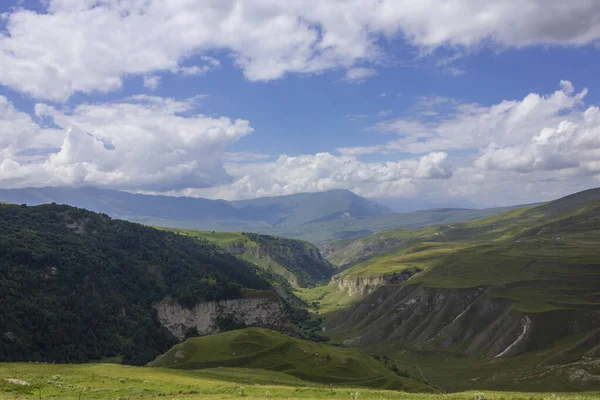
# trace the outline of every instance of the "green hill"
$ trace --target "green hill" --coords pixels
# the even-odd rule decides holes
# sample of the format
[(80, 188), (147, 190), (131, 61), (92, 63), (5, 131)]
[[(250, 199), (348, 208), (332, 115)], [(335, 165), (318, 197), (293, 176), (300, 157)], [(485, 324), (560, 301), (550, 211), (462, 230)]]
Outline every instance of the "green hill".
[(200, 231), (163, 228), (185, 235), (208, 240), (215, 243), (231, 253), (268, 271), (281, 276), (293, 284), (305, 287), (328, 281), (335, 270), (328, 261), (323, 258), (317, 248), (308, 242), (251, 233)]
[(415, 380), (400, 376), (360, 350), (351, 348), (340, 348), (292, 338), (277, 332), (264, 329), (249, 328), (198, 338), (189, 339), (175, 346), (147, 366), (194, 370), (208, 368), (229, 367), (248, 368), (281, 372), (304, 380), (328, 384), (396, 389), (411, 391), (432, 391), (427, 385)]
[(25, 206), (0, 205), (0, 324), (0, 360), (82, 362), (92, 359), (122, 355), (125, 363), (141, 364), (153, 359), (177, 341), (158, 321), (154, 306), (165, 299), (189, 308), (201, 302), (251, 297), (264, 291), (278, 298), (271, 290), (270, 278), (259, 269), (211, 243), (111, 218), (106, 215), (62, 205)]
[[(346, 308), (327, 308), (326, 326), (330, 335), (338, 340), (385, 354), (393, 351), (398, 354), (414, 352), (414, 361), (427, 365), (429, 356), (444, 357), (455, 360), (454, 367), (460, 369), (471, 379), (481, 379), (490, 389), (499, 384), (509, 385), (509, 379), (496, 377), (486, 380), (477, 374), (486, 364), (472, 362), (481, 358), (503, 370), (503, 366), (514, 368), (515, 376), (525, 376), (523, 385), (532, 383), (554, 369), (567, 365), (576, 366), (581, 373), (596, 376), (587, 360), (600, 358), (600, 348), (597, 341), (600, 321), (600, 188), (575, 194), (541, 205), (514, 210), (501, 215), (461, 224), (438, 225), (418, 230), (393, 230), (341, 245), (349, 249), (346, 260), (354, 258), (356, 262), (334, 277), (335, 284), (320, 300), (322, 305), (329, 305), (333, 297), (338, 299), (344, 291), (354, 290), (354, 296), (346, 296)], [(564, 374), (556, 386), (568, 387), (574, 375)], [(509, 362), (510, 357), (523, 357), (521, 364)], [(433, 382), (446, 389), (447, 382)], [(410, 278), (403, 283), (399, 277)]]

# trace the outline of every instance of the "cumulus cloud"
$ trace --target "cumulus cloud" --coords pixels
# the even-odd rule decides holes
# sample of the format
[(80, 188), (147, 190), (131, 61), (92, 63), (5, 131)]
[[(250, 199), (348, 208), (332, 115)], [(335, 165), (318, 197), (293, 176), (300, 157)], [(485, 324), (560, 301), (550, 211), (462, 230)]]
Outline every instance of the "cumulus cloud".
[(185, 60), (217, 50), (229, 52), (248, 80), (263, 81), (281, 78), (287, 73), (313, 73), (333, 69), (349, 69), (349, 76), (360, 74), (357, 63), (377, 62), (385, 54), (378, 44), (380, 38), (401, 38), (426, 53), (443, 46), (473, 49), (485, 45), (505, 47), (520, 47), (534, 45), (585, 45), (597, 42), (600, 37), (600, 2), (585, 0), (572, 0), (567, 3), (543, 0), (488, 2), (476, 0), (449, 0), (441, 8), (438, 0), (351, 0), (341, 1), (295, 0), (280, 2), (258, 0), (190, 1), (128, 0), (48, 0), (45, 14), (18, 8), (2, 16), (5, 27), (0, 37), (0, 83), (38, 98), (64, 101), (75, 92), (110, 91), (121, 88), (124, 75), (151, 75), (159, 71), (176, 71), (183, 74), (201, 74), (214, 67), (209, 60), (202, 61), (202, 65), (188, 65)]
[(227, 147), (253, 131), (248, 121), (208, 117), (195, 112), (197, 98), (182, 100), (140, 95), (119, 102), (108, 104), (82, 104), (71, 110), (63, 110), (44, 104), (36, 104), (35, 109), (37, 117), (44, 121), (50, 121), (59, 128), (48, 129), (33, 121), (27, 114), (19, 112), (4, 97), (0, 96), (0, 126), (8, 129), (1, 138), (3, 147), (0, 178), (0, 187), (11, 187), (54, 185), (95, 185), (122, 189), (164, 191), (215, 185), (232, 180), (223, 167), (222, 158)]
[(415, 171), (415, 176), (420, 178), (433, 179), (435, 178), (446, 179), (451, 177), (453, 173), (453, 167), (448, 158), (448, 154), (444, 152), (432, 152), (420, 158)]
[(194, 189), (184, 190), (179, 194), (217, 198), (234, 199), (293, 194), (294, 193), (323, 191), (335, 189), (350, 189), (357, 193), (369, 196), (409, 196), (414, 193), (416, 184), (422, 180), (435, 179), (446, 179), (452, 176), (452, 165), (448, 160), (448, 155), (442, 151), (414, 159), (409, 159), (392, 162), (363, 162), (352, 156), (338, 156), (327, 153), (293, 156), (281, 155), (276, 161), (241, 165), (234, 163), (225, 165), (227, 172), (236, 179), (230, 184), (203, 189)]
[(484, 169), (530, 173), (536, 171), (571, 170), (571, 174), (600, 174), (600, 109), (596, 107), (590, 107), (577, 118), (578, 123), (567, 120), (561, 122), (554, 128), (544, 128), (527, 143), (515, 146), (506, 146), (502, 147), (493, 145), (484, 149), (474, 164)]
[(477, 150), (491, 145), (500, 146), (513, 146), (522, 144), (528, 141), (546, 127), (556, 126), (564, 120), (576, 122), (584, 118), (580, 110), (587, 92), (586, 88), (577, 93), (571, 82), (561, 81), (559, 90), (546, 96), (531, 92), (521, 100), (505, 100), (490, 106), (468, 103), (462, 103), (455, 100), (441, 97), (420, 98), (414, 110), (415, 117), (393, 119), (382, 121), (373, 126), (369, 130), (387, 133), (395, 133), (399, 138), (380, 145), (344, 148), (337, 149), (341, 154), (351, 155), (378, 153), (386, 154), (405, 152), (417, 154), (439, 150), (449, 150), (468, 149)]
[[(584, 101), (587, 93), (586, 89), (578, 91), (570, 81), (561, 81), (558, 90), (546, 95), (531, 93), (520, 100), (507, 100), (488, 106), (460, 102), (454, 99), (432, 96), (417, 99), (416, 105), (410, 110), (411, 117), (386, 120), (375, 125), (368, 130), (397, 134), (400, 138), (381, 144), (336, 149), (343, 156), (357, 157), (368, 154), (430, 153), (420, 158), (414, 177), (445, 177), (434, 185), (421, 180), (414, 193), (431, 198), (466, 198), (490, 205), (503, 205), (547, 200), (599, 185), (600, 179), (600, 108), (596, 106), (586, 107)], [(447, 166), (451, 156), (437, 154), (441, 149), (451, 153), (454, 166)]]

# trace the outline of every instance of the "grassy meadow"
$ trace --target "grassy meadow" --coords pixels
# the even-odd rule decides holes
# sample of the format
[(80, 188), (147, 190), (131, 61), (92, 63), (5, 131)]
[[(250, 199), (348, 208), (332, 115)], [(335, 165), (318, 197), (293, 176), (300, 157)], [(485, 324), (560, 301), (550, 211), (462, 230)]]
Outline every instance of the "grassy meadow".
[[(435, 393), (431, 394), (409, 393), (398, 391), (357, 388), (314, 384), (285, 376), (279, 372), (222, 368), (194, 371), (141, 367), (134, 367), (112, 364), (76, 364), (0, 363), (0, 400), (25, 400), (42, 398), (55, 399), (113, 399), (176, 400), (215, 399), (334, 399), (421, 400), (589, 400), (600, 398), (600, 393), (531, 393), (476, 391), (448, 394)], [(8, 380), (24, 381), (30, 385), (11, 384)]]

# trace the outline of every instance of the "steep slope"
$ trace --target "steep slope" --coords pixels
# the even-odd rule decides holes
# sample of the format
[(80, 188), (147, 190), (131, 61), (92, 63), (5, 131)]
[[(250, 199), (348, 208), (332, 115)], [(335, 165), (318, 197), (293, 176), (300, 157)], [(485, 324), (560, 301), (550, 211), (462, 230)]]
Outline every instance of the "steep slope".
[(413, 379), (399, 376), (360, 350), (339, 348), (288, 337), (280, 333), (263, 329), (250, 328), (199, 338), (192, 338), (175, 346), (147, 366), (195, 370), (220, 367), (236, 367), (278, 371), (304, 380), (329, 384), (397, 389), (412, 391), (433, 391), (426, 385)]
[[(545, 350), (576, 337), (582, 340), (575, 350), (563, 349), (562, 357), (550, 357), (548, 353), (542, 362), (558, 364), (581, 361), (586, 357), (599, 357), (596, 332), (600, 327), (600, 190), (594, 189), (538, 206), (517, 210), (495, 217), (463, 224), (438, 226), (416, 231), (398, 231), (379, 234), (381, 240), (398, 239), (394, 245), (345, 270), (334, 278), (342, 291), (352, 281), (366, 285), (378, 276), (380, 287), (360, 292), (365, 297), (349, 308), (332, 312), (327, 316), (327, 327), (330, 335), (354, 345), (381, 348), (402, 344), (419, 351), (443, 351), (462, 356), (498, 359)], [(423, 270), (401, 284), (390, 284), (385, 280), (411, 268)]]
[[(211, 243), (111, 218), (107, 216), (67, 206), (51, 205), (32, 207), (0, 204), (0, 337), (0, 360), (70, 361), (77, 362), (122, 354), (126, 363), (145, 363), (175, 343), (175, 336), (184, 337), (183, 327), (205, 329), (207, 333), (219, 331), (222, 318), (279, 328), (286, 323), (284, 304), (272, 290), (271, 284), (253, 265), (237, 258)], [(202, 318), (194, 320), (198, 308), (211, 311), (200, 313)], [(247, 320), (234, 313), (251, 314), (255, 317)]]
[(193, 237), (205, 239), (220, 246), (229, 252), (268, 271), (281, 276), (294, 285), (305, 287), (328, 281), (331, 277), (335, 270), (328, 261), (324, 259), (317, 248), (308, 242), (265, 235), (250, 233), (200, 231), (177, 229), (173, 229), (174, 232)]

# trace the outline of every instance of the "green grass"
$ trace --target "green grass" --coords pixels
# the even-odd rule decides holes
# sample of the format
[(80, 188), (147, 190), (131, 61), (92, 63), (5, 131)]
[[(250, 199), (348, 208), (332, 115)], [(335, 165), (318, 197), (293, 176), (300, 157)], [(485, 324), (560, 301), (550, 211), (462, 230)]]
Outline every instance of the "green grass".
[(432, 288), (452, 288), (495, 287), (494, 296), (512, 299), (515, 303), (514, 308), (522, 311), (537, 312), (561, 309), (574, 309), (600, 307), (600, 298), (594, 288), (600, 286), (600, 261), (598, 250), (600, 243), (600, 189), (580, 193), (542, 205), (513, 210), (506, 213), (467, 223), (434, 226), (418, 230), (402, 229), (383, 232), (337, 246), (331, 258), (339, 263), (350, 262), (351, 266), (337, 275), (342, 278), (364, 278), (390, 275), (415, 266), (423, 271), (409, 279), (410, 284), (421, 283)]
[(307, 302), (312, 312), (325, 315), (332, 311), (347, 307), (357, 303), (361, 298), (358, 296), (349, 296), (347, 292), (339, 289), (337, 284), (327, 284), (329, 285), (319, 286), (312, 288), (297, 288), (294, 292), (296, 295)]
[[(41, 389), (41, 397), (66, 400), (83, 399), (141, 399), (150, 400), (167, 399), (171, 400), (230, 399), (349, 399), (351, 393), (359, 393), (361, 399), (386, 400), (475, 400), (478, 391), (448, 394), (432, 394), (410, 393), (397, 391), (347, 388), (335, 384), (331, 390), (328, 385), (320, 386), (288, 378), (272, 372), (267, 373), (228, 368), (222, 368), (215, 370), (191, 371), (156, 368), (132, 367), (110, 364), (65, 364), (5, 363), (0, 365), (0, 400), (32, 400), (38, 398), (38, 388)], [(599, 398), (600, 393), (558, 393), (553, 397), (553, 393), (483, 392), (488, 400), (590, 400)], [(10, 384), (3, 379), (23, 379), (32, 385), (27, 387)], [(279, 384), (271, 383), (261, 383), (262, 379), (273, 380), (278, 378), (283, 381)]]
[(258, 328), (249, 328), (215, 335), (189, 339), (177, 345), (147, 365), (153, 367), (166, 367), (180, 369), (195, 370), (207, 368), (228, 367), (249, 368), (281, 372), (303, 380), (325, 384), (340, 384), (351, 386), (407, 390), (412, 391), (432, 391), (429, 387), (418, 381), (398, 376), (385, 366), (362, 351), (354, 348), (341, 348), (293, 338), (277, 332)]

